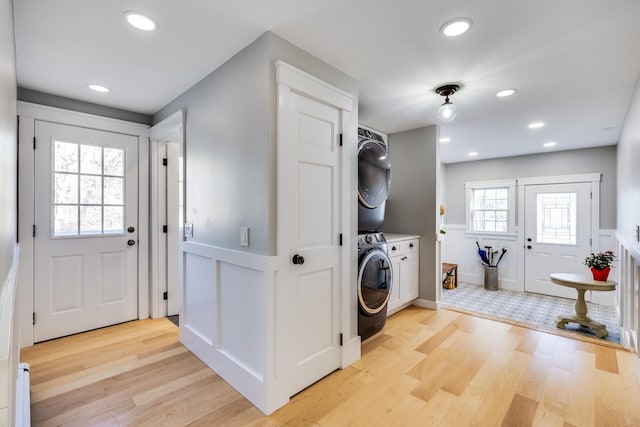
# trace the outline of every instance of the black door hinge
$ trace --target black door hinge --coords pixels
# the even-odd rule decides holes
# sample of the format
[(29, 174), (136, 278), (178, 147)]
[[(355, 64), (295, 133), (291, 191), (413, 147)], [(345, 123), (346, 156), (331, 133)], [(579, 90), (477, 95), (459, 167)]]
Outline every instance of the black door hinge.
[(36, 226), (35, 223), (32, 227), (32, 234), (34, 238), (36, 235)]
[(341, 332), (339, 335), (339, 345), (342, 346), (343, 346), (343, 335)]
[(36, 321), (36, 315), (34, 311), (32, 314), (32, 324), (35, 325)]
[(33, 140), (33, 148), (35, 151), (36, 147), (36, 138), (34, 135)]
[(165, 291), (163, 294), (163, 300), (168, 300), (168, 291)]
[(167, 233), (168, 231), (168, 227), (167, 225), (163, 225), (162, 228), (163, 233)]
[(339, 145), (342, 146), (343, 146), (343, 134), (341, 133), (339, 137)]
[(339, 235), (339, 246), (342, 246), (343, 244), (343, 235), (341, 232)]
[(163, 166), (167, 166), (168, 161), (167, 158), (163, 158), (162, 161)]

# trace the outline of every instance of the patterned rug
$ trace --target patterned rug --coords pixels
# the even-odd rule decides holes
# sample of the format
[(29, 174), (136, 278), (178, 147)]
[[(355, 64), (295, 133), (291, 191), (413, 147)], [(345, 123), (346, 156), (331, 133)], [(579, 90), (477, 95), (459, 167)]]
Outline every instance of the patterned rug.
[[(514, 322), (518, 324), (529, 325), (542, 331), (562, 334), (562, 330), (555, 326), (555, 320), (558, 315), (567, 315), (575, 313), (575, 300), (522, 292), (506, 290), (492, 291), (485, 290), (483, 286), (460, 282), (458, 288), (450, 290), (443, 288), (442, 301), (445, 306), (469, 313), (482, 315)], [(591, 303), (587, 303), (588, 307), (588, 316), (594, 321), (605, 324), (609, 333), (608, 337), (599, 340), (590, 329), (573, 323), (566, 325), (564, 331), (593, 338), (597, 340), (620, 344), (620, 330), (615, 308)]]

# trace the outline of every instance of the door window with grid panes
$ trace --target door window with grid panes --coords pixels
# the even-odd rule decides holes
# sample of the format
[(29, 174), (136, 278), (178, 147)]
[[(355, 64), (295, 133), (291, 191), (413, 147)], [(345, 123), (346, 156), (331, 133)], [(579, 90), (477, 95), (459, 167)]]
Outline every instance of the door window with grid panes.
[(124, 212), (125, 196), (124, 192), (125, 172), (125, 153), (124, 149), (97, 146), (57, 140), (52, 140), (52, 237), (92, 236), (120, 234), (124, 233)]

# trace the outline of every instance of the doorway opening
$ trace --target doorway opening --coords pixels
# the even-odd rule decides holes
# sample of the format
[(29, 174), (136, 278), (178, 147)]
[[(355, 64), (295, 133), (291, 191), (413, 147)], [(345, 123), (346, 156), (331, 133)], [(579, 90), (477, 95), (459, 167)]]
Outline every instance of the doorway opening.
[(151, 296), (151, 318), (167, 317), (177, 325), (181, 301), (179, 280), (180, 260), (180, 244), (182, 233), (183, 201), (183, 111), (178, 111), (150, 129), (151, 141), (150, 161), (151, 185), (150, 201), (151, 205)]

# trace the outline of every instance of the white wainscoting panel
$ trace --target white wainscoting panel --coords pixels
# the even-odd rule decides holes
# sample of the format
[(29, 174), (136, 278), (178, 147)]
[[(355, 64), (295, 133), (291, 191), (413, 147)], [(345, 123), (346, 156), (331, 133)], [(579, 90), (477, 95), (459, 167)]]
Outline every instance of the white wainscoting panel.
[(640, 254), (634, 242), (626, 240), (622, 235), (616, 232), (616, 236), (618, 243), (618, 249), (615, 251), (618, 258), (618, 285), (617, 289), (618, 303), (617, 307), (619, 314), (621, 333), (621, 343), (639, 355), (640, 345), (638, 341), (640, 328)]
[(16, 243), (14, 250), (12, 266), (6, 278), (0, 278), (0, 426), (13, 426), (15, 422), (15, 415), (17, 411), (23, 412), (24, 408), (15, 406), (24, 402), (16, 397), (16, 383), (18, 375), (18, 366), (20, 353), (18, 332), (19, 324), (16, 307), (18, 267), (19, 261), (19, 247)]
[(520, 291), (524, 291), (524, 284), (519, 278), (519, 261), (523, 256), (523, 249), (518, 239), (514, 240), (512, 235), (506, 237), (478, 235), (466, 233), (464, 225), (455, 224), (443, 226), (446, 231), (445, 235), (441, 237), (442, 253), (442, 262), (458, 264), (458, 270), (459, 280), (464, 282), (483, 285), (484, 281), (483, 267), (478, 254), (478, 249), (475, 243), (477, 240), (483, 250), (486, 245), (495, 248), (506, 248), (507, 252), (499, 265), (499, 288)]
[[(618, 256), (618, 243), (615, 234), (615, 230), (601, 229), (600, 228), (598, 236), (594, 239), (597, 246), (594, 245), (593, 250), (598, 252), (611, 250)], [(619, 299), (619, 289), (614, 292), (588, 292), (592, 294), (590, 301), (597, 304), (604, 305), (612, 307), (616, 307)], [(614, 262), (609, 275), (609, 279), (619, 282), (619, 262)], [(588, 269), (585, 274), (589, 274)]]
[(251, 373), (260, 381), (264, 381), (266, 364), (265, 355), (267, 334), (266, 326), (267, 301), (266, 297), (267, 289), (264, 285), (263, 272), (237, 265), (218, 261), (218, 283), (220, 296), (218, 305), (220, 332), (220, 341), (218, 347), (222, 353)]
[(216, 329), (216, 318), (214, 307), (217, 307), (216, 300), (216, 281), (215, 260), (209, 257), (184, 252), (184, 294), (185, 310), (181, 311), (181, 327), (183, 326), (210, 346), (214, 346)]
[(183, 286), (180, 315), (180, 340), (185, 346), (262, 411), (269, 414), (289, 401), (286, 384), (286, 375), (277, 371), (276, 347), (272, 343), (277, 335), (276, 326), (282, 323), (277, 316), (281, 298), (276, 292), (277, 258), (215, 247), (193, 242), (181, 242), (182, 261), (180, 271)]

